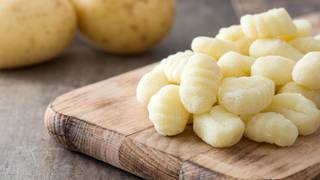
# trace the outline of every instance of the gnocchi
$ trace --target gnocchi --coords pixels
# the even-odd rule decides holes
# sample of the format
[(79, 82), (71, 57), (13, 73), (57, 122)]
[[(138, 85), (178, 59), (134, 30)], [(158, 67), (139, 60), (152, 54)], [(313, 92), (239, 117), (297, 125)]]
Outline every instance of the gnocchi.
[(254, 58), (247, 56), (245, 56), (235, 52), (229, 52), (225, 54), (218, 60), (218, 62), (217, 63), (220, 68), (224, 78), (228, 77), (232, 77), (249, 76), (251, 71), (251, 66), (255, 60)]
[(193, 130), (203, 141), (212, 146), (221, 148), (225, 147), (229, 147), (237, 143), (241, 138), (245, 130), (245, 126), (241, 119), (237, 116), (227, 111), (221, 106), (216, 106), (211, 109), (211, 111), (203, 114), (195, 114), (194, 119)]
[(240, 40), (235, 41), (237, 48), (239, 52), (240, 53), (244, 55), (249, 55), (249, 49), (251, 45), (254, 41), (254, 39), (246, 37), (246, 36), (243, 37), (239, 39)]
[(289, 35), (283, 36), (281, 38), (288, 41), (289, 40), (291, 40), (295, 38), (300, 37), (310, 36), (311, 34), (312, 29), (312, 25), (311, 22), (305, 19), (296, 19), (298, 20), (294, 20), (293, 22), (297, 29), (298, 30), (294, 33)]
[(241, 77), (235, 78), (233, 77), (224, 79), (219, 89), (219, 103), (225, 107), (229, 111), (235, 114), (239, 115), (243, 115), (254, 114), (259, 112), (265, 108), (271, 103), (274, 94), (275, 88), (274, 82), (266, 78), (258, 76), (253, 76), (251, 77)]
[(160, 65), (158, 65), (150, 72), (144, 75), (139, 82), (136, 89), (136, 96), (139, 102), (146, 104), (147, 104), (152, 96), (159, 90), (164, 86), (170, 84), (163, 71), (163, 67)]
[(279, 113), (281, 114), (294, 123), (298, 129), (300, 135), (308, 135), (313, 133), (319, 128), (320, 124), (320, 112), (312, 101), (297, 93), (282, 93), (275, 96), (274, 96), (271, 103), (267, 109), (265, 110)]
[(316, 104), (319, 109), (320, 109), (320, 90), (312, 90), (298, 84), (294, 82), (289, 82), (280, 89), (278, 93), (298, 93), (311, 100)]
[(177, 53), (169, 56), (161, 62), (163, 66), (164, 72), (168, 80), (171, 82), (179, 84), (181, 80), (181, 77), (183, 70), (189, 59), (194, 53), (192, 51), (188, 50), (186, 51)]
[(313, 51), (320, 51), (320, 40), (317, 39), (313, 37), (309, 36), (310, 37), (299, 37), (292, 40), (289, 43), (294, 47), (300, 51), (304, 53), (307, 53)]
[(209, 56), (202, 54), (197, 53), (190, 58), (188, 63), (185, 68), (182, 75), (182, 80), (180, 86), (180, 93), (182, 102), (186, 109), (191, 113), (203, 113), (209, 111), (213, 104), (217, 101), (217, 97), (218, 87), (222, 78), (222, 76), (219, 68), (215, 61)]
[(221, 28), (219, 31), (219, 32), (216, 37), (217, 38), (225, 40), (236, 41), (238, 40), (244, 36), (244, 33), (243, 33), (240, 25), (232, 25), (232, 26), (224, 28)]
[(282, 85), (292, 80), (291, 76), (292, 70), (295, 64), (295, 61), (279, 56), (265, 56), (257, 59), (253, 64), (251, 68), (251, 75), (256, 75), (265, 77), (272, 80), (275, 84), (276, 85)]
[(296, 27), (293, 22), (290, 16), (284, 8), (280, 8), (278, 9), (272, 9), (266, 12), (258, 14), (250, 15), (246, 15), (241, 17), (240, 22), (242, 30), (246, 36), (253, 38), (266, 38), (275, 37), (292, 34), (296, 32)]
[(202, 53), (206, 54), (210, 56), (214, 59), (217, 59), (227, 52), (232, 51), (237, 51), (237, 47), (235, 43), (231, 41), (227, 40), (217, 39), (219, 38), (213, 38), (201, 36), (202, 37), (197, 37), (193, 39), (191, 46), (191, 49), (195, 52)]
[(303, 55), (300, 51), (296, 49), (286, 42), (282, 40), (278, 39), (259, 39), (254, 41), (251, 45), (249, 49), (249, 55), (257, 58), (259, 57), (273, 55), (282, 56), (296, 61), (300, 60), (303, 56)]
[(296, 140), (298, 136), (298, 131), (295, 125), (291, 121), (287, 119), (282, 115), (278, 113), (270, 112), (260, 113), (250, 118), (246, 124), (245, 135), (248, 138), (257, 142), (265, 142), (278, 145), (279, 146), (289, 146), (293, 145)]
[(292, 76), (293, 80), (299, 84), (314, 90), (320, 89), (320, 52), (310, 52), (305, 55), (301, 60), (297, 62), (293, 69)]
[(148, 106), (149, 118), (153, 123), (155, 128), (158, 133), (167, 136), (171, 136), (176, 135), (182, 132), (185, 128), (187, 124), (190, 115), (184, 107), (180, 100), (179, 89), (178, 85), (167, 85), (162, 88), (152, 97)]

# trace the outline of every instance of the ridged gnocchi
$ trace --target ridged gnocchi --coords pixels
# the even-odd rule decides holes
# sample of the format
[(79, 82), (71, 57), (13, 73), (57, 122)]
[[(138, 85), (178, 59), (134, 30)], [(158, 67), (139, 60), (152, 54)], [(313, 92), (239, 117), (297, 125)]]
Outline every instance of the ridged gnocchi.
[(294, 20), (293, 22), (297, 29), (298, 30), (294, 33), (289, 35), (283, 36), (281, 38), (288, 41), (289, 40), (291, 40), (295, 38), (300, 37), (310, 36), (311, 34), (312, 29), (312, 25), (311, 22), (305, 19), (296, 19), (298, 20)]
[(254, 58), (247, 56), (245, 56), (235, 52), (229, 52), (225, 54), (218, 60), (218, 62), (217, 63), (220, 68), (224, 78), (229, 77), (235, 77), (246, 76), (250, 76), (251, 68), (251, 66), (255, 60)]
[(191, 46), (191, 48), (194, 52), (207, 54), (208, 55), (212, 57), (215, 61), (217, 59), (227, 52), (232, 51), (237, 51), (237, 47), (235, 43), (232, 41), (215, 38), (201, 36), (193, 39)]
[(307, 37), (299, 37), (294, 39), (289, 42), (291, 45), (303, 53), (307, 53), (313, 51), (320, 51), (320, 40), (317, 39), (313, 37), (309, 36)]
[(153, 70), (148, 73), (145, 74), (140, 80), (137, 86), (136, 91), (136, 96), (139, 102), (146, 104), (147, 104), (152, 96), (164, 86), (170, 84), (163, 71), (163, 67), (161, 65), (157, 65)]
[(286, 84), (279, 90), (278, 94), (279, 93), (298, 93), (311, 100), (316, 104), (319, 109), (320, 109), (320, 90), (312, 90), (298, 84), (294, 82), (290, 82)]
[(297, 62), (293, 69), (292, 76), (293, 80), (299, 84), (314, 90), (320, 89), (320, 52), (310, 52), (305, 55), (301, 60)]
[(293, 22), (290, 16), (285, 9), (281, 8), (277, 9), (272, 9), (266, 12), (258, 14), (250, 15), (246, 15), (241, 17), (240, 22), (242, 30), (246, 36), (253, 38), (266, 38), (275, 37), (292, 34), (296, 32), (296, 27)]
[(251, 75), (256, 75), (265, 77), (272, 80), (275, 84), (276, 85), (282, 85), (287, 83), (288, 82), (292, 81), (291, 74), (292, 74), (292, 70), (295, 64), (295, 61), (289, 59), (284, 57), (278, 56), (265, 56), (257, 59), (256, 60), (251, 67)]
[(231, 25), (233, 26), (222, 28), (220, 29), (219, 32), (216, 37), (217, 38), (225, 40), (236, 41), (243, 37), (244, 35), (245, 37), (244, 33), (243, 33), (240, 25)]
[(282, 115), (278, 113), (270, 112), (260, 113), (252, 117), (248, 120), (246, 124), (245, 135), (248, 138), (257, 142), (266, 142), (271, 144), (275, 144), (279, 146), (289, 146), (293, 145), (296, 140), (298, 136), (298, 131), (295, 125), (291, 121), (287, 119)]
[(265, 108), (271, 103), (274, 94), (275, 88), (274, 82), (266, 78), (258, 76), (253, 76), (251, 77), (225, 78), (222, 83), (219, 89), (219, 103), (225, 107), (229, 111), (235, 114), (239, 115), (243, 115), (254, 114), (259, 112)]
[(244, 55), (249, 55), (249, 49), (251, 45), (254, 41), (254, 39), (244, 36), (245, 37), (240, 38), (239, 40), (235, 41), (239, 54), (240, 53)]
[(267, 109), (265, 110), (279, 113), (281, 114), (294, 123), (298, 129), (300, 135), (308, 135), (313, 133), (319, 128), (320, 124), (320, 112), (312, 101), (297, 93), (282, 93), (274, 96), (271, 103)]
[(153, 123), (155, 128), (158, 133), (167, 136), (171, 136), (176, 135), (182, 132), (185, 128), (187, 124), (190, 115), (184, 107), (180, 99), (179, 90), (179, 86), (175, 85), (167, 85), (162, 88), (152, 97), (148, 106), (149, 118)]
[(301, 59), (303, 55), (300, 51), (296, 49), (286, 42), (282, 40), (278, 39), (259, 39), (254, 41), (251, 45), (249, 49), (249, 55), (257, 58), (259, 57), (272, 55), (281, 56), (297, 61)]
[(182, 102), (186, 109), (191, 113), (203, 113), (209, 111), (210, 109), (217, 100), (217, 94), (219, 85), (222, 78), (222, 75), (218, 66), (215, 61), (213, 61), (211, 57), (204, 54), (197, 53), (191, 57), (183, 72), (182, 76), (182, 80), (180, 86), (180, 93)]
[(203, 141), (212, 146), (221, 148), (225, 147), (229, 147), (237, 143), (241, 138), (243, 134), (245, 129), (245, 125), (239, 117), (239, 116), (233, 114), (227, 111), (221, 106), (214, 106), (211, 111), (203, 114), (195, 114), (194, 117), (193, 130)]
[(170, 82), (179, 84), (181, 80), (181, 77), (183, 70), (189, 59), (194, 53), (192, 51), (188, 50), (187, 51), (181, 52), (168, 56), (166, 59), (162, 60), (161, 64), (163, 65), (164, 72), (167, 78)]

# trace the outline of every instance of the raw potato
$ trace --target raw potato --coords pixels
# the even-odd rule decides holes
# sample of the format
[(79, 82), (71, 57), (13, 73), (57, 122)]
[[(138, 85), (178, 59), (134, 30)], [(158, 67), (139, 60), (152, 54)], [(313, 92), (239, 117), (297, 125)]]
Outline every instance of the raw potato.
[(188, 50), (183, 52), (178, 52), (175, 54), (168, 56), (166, 59), (162, 60), (161, 64), (163, 65), (165, 74), (167, 78), (170, 82), (179, 84), (181, 81), (181, 76), (185, 66), (189, 60), (192, 55), (194, 54), (192, 51)]
[(284, 57), (278, 56), (265, 56), (259, 58), (255, 61), (251, 67), (251, 75), (256, 75), (265, 77), (274, 81), (275, 85), (282, 85), (288, 82), (292, 81), (291, 75), (293, 67), (294, 67), (295, 63), (295, 61), (289, 59)]
[(240, 115), (245, 115), (254, 114), (259, 112), (268, 106), (272, 100), (274, 94), (275, 88), (274, 82), (266, 78), (258, 76), (254, 76), (252, 77), (227, 78), (226, 77), (223, 81), (219, 89), (219, 103), (225, 107), (229, 111), (235, 114)]
[(182, 75), (182, 80), (180, 86), (180, 93), (182, 102), (187, 110), (191, 113), (201, 113), (208, 112), (217, 100), (217, 94), (219, 85), (222, 78), (222, 75), (218, 66), (214, 60), (208, 56), (204, 54), (197, 53), (190, 58), (188, 63), (185, 68)]
[(308, 37), (300, 37), (296, 38), (289, 42), (291, 45), (300, 51), (304, 53), (307, 53), (313, 51), (320, 51), (320, 40), (310, 36)]
[(83, 35), (98, 47), (108, 52), (118, 54), (132, 54), (141, 52), (151, 47), (160, 41), (169, 31), (173, 23), (175, 15), (175, 0), (150, 0), (146, 1), (128, 0), (71, 0), (76, 8), (79, 19), (79, 28)]
[(320, 90), (312, 90), (298, 84), (294, 82), (289, 82), (280, 89), (279, 93), (298, 93), (311, 100), (316, 104), (319, 109), (320, 109)]
[(176, 135), (184, 131), (188, 121), (190, 114), (186, 110), (182, 104), (180, 100), (179, 91), (179, 87), (176, 85), (167, 85), (159, 90), (156, 94), (152, 97), (148, 106), (149, 118), (153, 123), (156, 130), (159, 134), (167, 136), (171, 136)]
[(138, 101), (144, 104), (147, 104), (152, 96), (158, 92), (163, 86), (170, 84), (163, 71), (163, 69), (162, 65), (157, 65), (153, 70), (148, 73), (145, 74), (140, 80), (137, 86), (136, 93), (136, 94)]
[(286, 42), (282, 40), (278, 39), (258, 39), (251, 44), (249, 51), (250, 56), (257, 57), (267, 56), (271, 55), (282, 56), (296, 61), (300, 60), (303, 56), (303, 55), (300, 51), (296, 49)]
[(316, 90), (320, 89), (320, 52), (311, 52), (307, 54), (301, 59), (301, 60), (297, 62), (293, 70), (292, 75), (293, 80), (299, 84), (314, 90)]
[(289, 146), (293, 145), (298, 136), (298, 131), (294, 124), (283, 116), (281, 114), (272, 112), (268, 112), (266, 113), (260, 113), (252, 117), (246, 124), (245, 136), (248, 138), (257, 142), (266, 142), (271, 144), (275, 144), (279, 146)]
[(237, 143), (241, 138), (245, 130), (245, 126), (241, 119), (237, 116), (227, 111), (221, 106), (214, 106), (210, 112), (202, 114), (194, 114), (194, 120), (193, 129), (196, 134), (205, 142), (210, 145), (214, 147), (224, 148), (225, 147), (229, 147)]
[(252, 63), (256, 60), (255, 59), (251, 57), (242, 55), (238, 53), (234, 52), (229, 52), (225, 54), (224, 54), (218, 61), (217, 63), (220, 68), (224, 78), (229, 77), (235, 77), (246, 76), (250, 76), (251, 68)]
[(253, 38), (266, 38), (275, 37), (292, 34), (296, 32), (296, 28), (290, 16), (284, 8), (280, 8), (278, 9), (272, 9), (266, 12), (261, 13), (259, 14), (242, 16), (240, 21), (242, 30), (246, 36)]
[(43, 1), (45, 0), (14, 0), (8, 1), (2, 0), (0, 4), (0, 69), (7, 68), (11, 68), (25, 66), (43, 62), (53, 58), (60, 54), (70, 42), (74, 36), (76, 28), (76, 16), (73, 8), (69, 1), (63, 0)]
[(235, 43), (231, 41), (227, 40), (222, 40), (222, 39), (207, 37), (201, 36), (193, 39), (191, 46), (191, 48), (194, 52), (203, 53), (208, 55), (212, 57), (213, 59), (217, 59), (226, 53), (230, 51), (237, 51), (237, 47)]
[(288, 41), (298, 37), (301, 37), (310, 36), (312, 31), (312, 25), (310, 21), (306, 19), (296, 19), (298, 20), (294, 20), (293, 22), (295, 25), (297, 29), (297, 31), (293, 34), (288, 35), (286, 36), (282, 36), (281, 38)]
[(299, 134), (304, 135), (308, 135), (313, 133), (319, 128), (320, 124), (320, 112), (312, 101), (306, 98), (300, 94), (294, 93), (282, 93), (275, 96), (274, 95), (272, 102), (266, 110), (266, 111), (270, 111), (280, 113), (295, 124), (299, 131)]

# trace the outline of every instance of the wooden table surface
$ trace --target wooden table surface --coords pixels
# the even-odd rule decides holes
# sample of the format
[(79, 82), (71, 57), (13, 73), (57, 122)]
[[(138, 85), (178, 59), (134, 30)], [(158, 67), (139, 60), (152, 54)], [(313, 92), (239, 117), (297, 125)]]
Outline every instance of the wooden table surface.
[[(220, 27), (238, 23), (238, 14), (248, 6), (237, 6), (234, 12), (232, 3), (237, 4), (240, 0), (178, 0), (176, 22), (170, 34), (161, 43), (151, 50), (143, 54), (135, 56), (111, 56), (93, 48), (87, 44), (78, 36), (62, 56), (52, 61), (36, 66), (14, 70), (0, 71), (0, 170), (0, 179), (21, 180), (45, 180), (75, 179), (79, 180), (96, 179), (140, 179), (135, 176), (86, 156), (66, 150), (52, 140), (47, 133), (43, 123), (43, 117), (46, 107), (56, 96), (82, 86), (87, 85), (159, 60), (174, 52), (189, 48), (192, 38), (199, 35), (214, 35)], [(291, 8), (295, 15), (300, 15), (295, 8)], [(317, 0), (308, 0), (315, 2)]]

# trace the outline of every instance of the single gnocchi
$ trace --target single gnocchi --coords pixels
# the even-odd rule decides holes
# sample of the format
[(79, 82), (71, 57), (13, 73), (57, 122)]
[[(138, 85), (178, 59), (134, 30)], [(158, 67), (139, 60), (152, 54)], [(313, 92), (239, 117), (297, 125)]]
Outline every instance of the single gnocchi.
[(224, 40), (216, 38), (207, 37), (201, 36), (202, 37), (197, 37), (193, 39), (191, 46), (191, 48), (194, 52), (207, 54), (207, 55), (211, 56), (215, 60), (222, 56), (224, 54), (230, 51), (237, 51), (237, 47), (235, 43), (233, 42), (228, 40)]
[(272, 9), (266, 12), (258, 14), (250, 15), (246, 15), (241, 17), (240, 22), (242, 30), (246, 36), (253, 38), (266, 38), (275, 37), (292, 34), (296, 32), (296, 27), (293, 22), (290, 16), (284, 8), (280, 8), (278, 9)]
[(203, 141), (212, 146), (221, 148), (225, 147), (229, 147), (235, 144), (240, 140), (243, 135), (245, 129), (245, 125), (239, 117), (227, 111), (221, 106), (216, 106), (211, 109), (211, 111), (203, 114), (195, 114), (194, 117), (193, 130)]
[(295, 124), (298, 129), (300, 135), (308, 135), (313, 133), (319, 128), (320, 124), (320, 112), (312, 101), (297, 93), (282, 93), (275, 96), (274, 96), (271, 103), (267, 109), (265, 110), (280, 113)]
[(279, 93), (298, 93), (311, 100), (317, 105), (318, 109), (320, 109), (320, 90), (312, 90), (298, 84), (294, 82), (290, 82), (286, 84), (279, 90), (278, 94)]
[(278, 39), (259, 39), (254, 41), (251, 45), (249, 49), (249, 54), (254, 57), (259, 58), (258, 57), (274, 55), (277, 56), (282, 56), (296, 61), (300, 60), (303, 56), (303, 54), (285, 41)]
[(177, 53), (169, 56), (160, 63), (163, 65), (164, 72), (167, 78), (170, 82), (179, 84), (181, 80), (181, 77), (183, 70), (189, 59), (194, 53), (192, 51), (188, 50), (186, 51)]
[(283, 36), (281, 38), (288, 41), (298, 37), (302, 37), (309, 36), (311, 35), (312, 27), (312, 26), (311, 22), (305, 19), (296, 19), (298, 20), (294, 20), (293, 22), (297, 29), (298, 30), (294, 33), (289, 35)]
[(243, 37), (244, 35), (245, 37), (244, 33), (243, 33), (240, 25), (231, 25), (233, 26), (222, 28), (220, 29), (219, 32), (216, 37), (217, 38), (225, 40), (236, 41)]
[(310, 52), (305, 55), (301, 60), (297, 62), (293, 69), (292, 76), (293, 80), (299, 84), (303, 86), (307, 87), (311, 89), (316, 90), (320, 89), (320, 52)]
[(251, 75), (256, 75), (265, 77), (274, 81), (275, 85), (282, 85), (287, 83), (288, 82), (292, 81), (291, 74), (292, 74), (292, 70), (295, 64), (295, 61), (289, 59), (284, 57), (278, 56), (265, 56), (257, 59), (253, 64), (251, 68)]
[(313, 51), (320, 51), (320, 40), (310, 36), (308, 37), (299, 37), (294, 39), (289, 42), (291, 45), (303, 53), (307, 53)]
[(217, 94), (219, 85), (222, 78), (222, 75), (219, 68), (217, 64), (211, 57), (204, 54), (197, 53), (190, 58), (188, 63), (185, 68), (182, 75), (182, 80), (180, 86), (180, 93), (182, 102), (186, 109), (191, 113), (203, 113), (209, 111), (210, 109), (217, 100)]
[(153, 123), (156, 130), (159, 134), (167, 136), (171, 136), (176, 135), (184, 131), (190, 115), (184, 107), (180, 100), (179, 89), (178, 85), (167, 85), (162, 88), (152, 97), (148, 106), (149, 118)]
[(258, 76), (253, 76), (251, 77), (241, 77), (235, 78), (233, 77), (224, 79), (219, 89), (219, 103), (225, 107), (229, 111), (235, 114), (240, 115), (245, 115), (254, 114), (259, 112), (265, 108), (271, 103), (274, 94), (275, 88), (274, 82), (266, 78)]
[(255, 60), (254, 58), (247, 56), (245, 56), (235, 52), (229, 52), (225, 54), (218, 60), (218, 62), (217, 63), (220, 68), (224, 78), (229, 77), (235, 77), (246, 76), (250, 76), (251, 68), (251, 66)]
[(139, 102), (146, 104), (147, 104), (152, 96), (164, 86), (170, 84), (163, 71), (163, 67), (161, 65), (157, 65), (153, 70), (148, 73), (147, 73), (142, 77), (137, 86), (136, 92), (136, 96)]
[(250, 139), (257, 142), (266, 142), (271, 144), (275, 144), (279, 146), (290, 146), (294, 144), (298, 136), (298, 131), (295, 125), (291, 121), (287, 119), (282, 115), (278, 113), (270, 112), (260, 113), (252, 117), (247, 121), (246, 125), (245, 136)]

